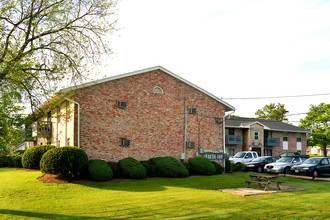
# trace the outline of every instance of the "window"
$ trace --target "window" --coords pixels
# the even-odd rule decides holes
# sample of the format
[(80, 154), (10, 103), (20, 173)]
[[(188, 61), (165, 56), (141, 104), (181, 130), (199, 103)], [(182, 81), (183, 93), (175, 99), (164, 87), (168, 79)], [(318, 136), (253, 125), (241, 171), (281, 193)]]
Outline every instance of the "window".
[(226, 128), (225, 130), (225, 134), (228, 135), (234, 135), (234, 129), (232, 129)]
[(257, 153), (253, 153), (254, 157), (257, 158), (258, 157)]
[(153, 93), (158, 94), (163, 94), (163, 91), (161, 87), (156, 86), (156, 87), (153, 88)]
[(283, 141), (288, 141), (288, 132), (283, 132)]
[[(272, 149), (266, 149), (264, 150), (265, 156), (272, 156)], [(273, 159), (269, 158), (267, 158), (271, 160)], [(271, 161), (270, 160), (270, 162), (271, 162)]]
[(118, 108), (125, 109), (127, 106), (126, 102), (122, 101), (117, 101), (117, 104)]
[(272, 132), (270, 131), (265, 131), (265, 138), (272, 138)]
[(245, 157), (246, 158), (252, 158), (252, 154), (251, 153), (247, 153)]
[(259, 139), (259, 132), (255, 131), (257, 132), (254, 132), (254, 139), (257, 140)]
[(297, 133), (297, 142), (301, 142), (301, 134), (299, 133)]
[(321, 162), (321, 165), (327, 165), (328, 164), (328, 160), (327, 159), (323, 159)]

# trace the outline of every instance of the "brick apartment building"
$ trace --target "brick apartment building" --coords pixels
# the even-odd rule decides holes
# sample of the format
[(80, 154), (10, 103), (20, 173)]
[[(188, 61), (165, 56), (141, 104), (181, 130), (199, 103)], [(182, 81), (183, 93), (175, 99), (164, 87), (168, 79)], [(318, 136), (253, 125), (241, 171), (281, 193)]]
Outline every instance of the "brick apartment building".
[(272, 156), (278, 156), (284, 152), (298, 152), (301, 154), (306, 154), (306, 143), (307, 145), (306, 135), (309, 131), (289, 124), (277, 121), (268, 120), (252, 118), (235, 117), (226, 118), (226, 153), (231, 156), (240, 151), (249, 151), (247, 150), (257, 151), (259, 155)]
[(197, 155), (207, 156), (211, 159), (221, 159), (223, 148), (223, 119), (226, 112), (233, 111), (234, 107), (204, 90), (160, 66), (111, 77), (62, 90), (62, 95), (55, 97), (47, 103), (53, 104), (49, 112), (45, 113), (33, 126), (33, 136), (37, 136), (37, 144), (53, 144), (57, 146), (78, 145), (85, 151), (90, 158), (97, 158), (109, 161), (117, 161), (128, 156), (143, 160), (158, 156), (172, 156), (179, 159), (195, 157)]

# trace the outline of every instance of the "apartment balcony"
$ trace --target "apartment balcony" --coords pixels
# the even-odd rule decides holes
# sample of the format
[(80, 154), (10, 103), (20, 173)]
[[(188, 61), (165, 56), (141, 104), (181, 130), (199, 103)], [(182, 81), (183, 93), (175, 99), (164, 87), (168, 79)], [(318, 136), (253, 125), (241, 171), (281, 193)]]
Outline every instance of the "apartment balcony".
[(280, 138), (265, 138), (264, 142), (264, 146), (269, 146), (273, 147), (280, 146)]
[(234, 135), (225, 135), (225, 141), (226, 145), (242, 145), (243, 143), (243, 138), (242, 136)]
[(37, 121), (32, 124), (32, 136), (35, 137), (35, 136), (40, 137), (48, 137), (52, 136), (52, 122), (48, 121)]

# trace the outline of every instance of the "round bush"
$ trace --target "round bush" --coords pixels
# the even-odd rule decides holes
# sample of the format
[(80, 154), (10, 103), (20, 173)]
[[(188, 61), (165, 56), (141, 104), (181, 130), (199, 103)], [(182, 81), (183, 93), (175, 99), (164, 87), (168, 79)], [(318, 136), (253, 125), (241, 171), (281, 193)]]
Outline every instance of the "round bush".
[(88, 172), (91, 179), (95, 181), (108, 181), (112, 179), (113, 177), (113, 173), (111, 169), (107, 163), (103, 160), (97, 159), (92, 159), (88, 161)]
[(231, 172), (232, 170), (232, 162), (230, 160), (226, 159), (225, 162), (225, 172)]
[(113, 173), (113, 178), (118, 178), (123, 177), (123, 174), (119, 165), (117, 162), (107, 162), (108, 165), (111, 169)]
[(216, 168), (210, 160), (206, 158), (202, 157), (194, 157), (196, 158), (192, 158), (188, 159), (188, 162), (192, 165), (193, 169), (196, 174), (205, 175), (214, 175), (216, 172)]
[(71, 146), (62, 147), (53, 149), (46, 152), (41, 159), (40, 164), (40, 168), (43, 173), (53, 174), (60, 175), (60, 176), (73, 178), (82, 173), (87, 169), (88, 159), (87, 154), (80, 148)]
[(158, 175), (158, 170), (156, 165), (152, 162), (148, 160), (149, 161), (140, 161), (141, 164), (145, 167), (147, 172), (146, 175), (148, 177), (157, 177)]
[(55, 148), (55, 146), (53, 145), (39, 145), (28, 149), (25, 151), (22, 157), (22, 165), (24, 168), (31, 169), (40, 169), (40, 161), (44, 153), (45, 153), (50, 150)]
[(232, 171), (235, 172), (245, 171), (246, 169), (246, 165), (243, 163), (239, 163), (235, 164), (232, 168)]
[(193, 168), (191, 164), (187, 162), (182, 162), (182, 163), (187, 169), (189, 173), (189, 175), (194, 175), (195, 174), (193, 170)]
[(146, 169), (140, 162), (135, 159), (131, 157), (128, 157), (123, 159), (118, 162), (120, 166), (123, 173), (124, 177), (132, 179), (141, 179), (146, 178)]
[(223, 167), (218, 163), (214, 161), (211, 161), (215, 167), (216, 169), (216, 173), (214, 174), (222, 174), (223, 171)]
[(158, 171), (158, 175), (162, 177), (186, 177), (190, 174), (189, 173), (186, 167), (178, 160), (176, 158), (167, 156), (168, 157), (161, 157), (151, 158), (150, 161), (154, 163), (157, 167)]

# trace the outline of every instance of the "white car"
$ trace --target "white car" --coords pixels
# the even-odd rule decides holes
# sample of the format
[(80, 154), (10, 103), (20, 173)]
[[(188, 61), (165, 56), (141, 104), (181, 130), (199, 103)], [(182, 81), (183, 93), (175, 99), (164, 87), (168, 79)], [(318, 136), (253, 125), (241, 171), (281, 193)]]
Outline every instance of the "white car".
[(246, 163), (251, 161), (256, 158), (258, 158), (258, 156), (257, 152), (253, 151), (241, 151), (243, 152), (239, 152), (232, 157), (229, 158), (229, 160), (230, 160), (232, 164), (242, 163)]

